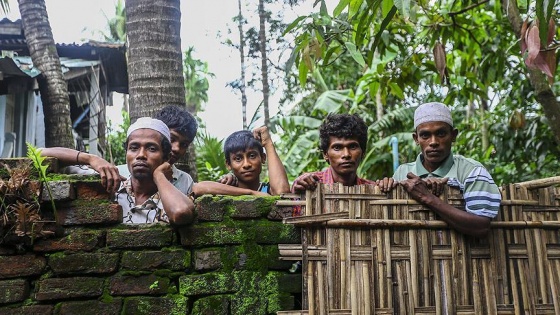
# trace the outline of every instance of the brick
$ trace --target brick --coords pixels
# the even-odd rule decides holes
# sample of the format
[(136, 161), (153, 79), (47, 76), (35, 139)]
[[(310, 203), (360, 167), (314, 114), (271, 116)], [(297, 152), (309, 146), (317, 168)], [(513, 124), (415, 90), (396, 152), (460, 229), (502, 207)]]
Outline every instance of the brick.
[(75, 298), (98, 297), (102, 295), (103, 291), (103, 285), (104, 279), (100, 278), (86, 277), (75, 277), (71, 278), (54, 278), (39, 280), (37, 284), (38, 287), (34, 298), (39, 301), (70, 299)]
[(140, 225), (127, 226), (123, 229), (114, 229), (107, 231), (107, 246), (111, 248), (159, 248), (171, 245), (174, 239), (173, 229), (169, 225), (159, 224), (146, 224)]
[(181, 244), (184, 246), (211, 246), (222, 245), (241, 244), (246, 237), (242, 228), (231, 226), (224, 224), (211, 224), (207, 223), (205, 224), (199, 224), (183, 227), (178, 229), (181, 237)]
[(76, 199), (76, 192), (73, 185), (68, 181), (49, 181), (42, 187), (42, 191), (41, 196), (43, 202), (49, 202), (51, 199), (55, 201), (66, 201)]
[(157, 315), (180, 314), (187, 314), (187, 305), (188, 299), (181, 296), (170, 296), (166, 297), (134, 297), (126, 298), (124, 302), (122, 315)]
[(231, 199), (215, 198), (215, 197), (207, 195), (196, 199), (196, 217), (198, 221), (203, 222), (216, 222), (223, 221), (224, 215), (232, 204)]
[(194, 302), (191, 314), (204, 315), (229, 315), (230, 305), (231, 296), (227, 295), (212, 295), (214, 296), (203, 297), (198, 299)]
[(8, 307), (0, 308), (0, 314), (5, 315), (52, 315), (54, 310), (54, 306), (50, 305), (32, 305), (30, 306), (20, 306), (12, 308)]
[(59, 239), (49, 239), (37, 241), (33, 248), (34, 251), (39, 252), (48, 252), (68, 250), (69, 251), (90, 251), (99, 246), (103, 246), (104, 232), (96, 230), (89, 230), (82, 228), (77, 229), (67, 229), (67, 235)]
[(46, 261), (44, 257), (37, 256), (33, 255), (17, 255), (15, 256), (0, 256), (0, 279), (1, 279), (30, 276), (36, 275), (40, 275), (43, 271), (46, 265)]
[(187, 275), (179, 277), (179, 288), (181, 295), (192, 296), (214, 294), (225, 294), (234, 292), (239, 288), (236, 284), (236, 279), (233, 273), (223, 273), (214, 272), (198, 275)]
[(117, 268), (119, 256), (115, 253), (83, 253), (69, 254), (58, 253), (48, 257), (48, 264), (55, 274), (61, 275), (82, 274), (105, 274), (114, 272)]
[(0, 304), (5, 304), (9, 303), (20, 302), (24, 300), (28, 297), (29, 291), (29, 285), (27, 281), (22, 279), (16, 279), (10, 280), (0, 281)]
[(195, 270), (200, 271), (216, 270), (222, 267), (221, 255), (220, 251), (216, 250), (210, 250), (207, 249), (203, 250), (198, 250), (194, 252), (194, 258)]
[(110, 201), (114, 199), (114, 195), (106, 191), (106, 190), (102, 185), (100, 180), (86, 181), (79, 181), (75, 182), (76, 192), (80, 199), (85, 200), (92, 201), (90, 200)]
[(169, 286), (169, 278), (158, 277), (152, 274), (150, 275), (143, 275), (139, 276), (125, 275), (122, 274), (113, 276), (110, 280), (110, 293), (113, 295), (161, 295), (166, 293)]
[(105, 224), (105, 225), (122, 223), (122, 218), (123, 214), (121, 206), (108, 200), (92, 202), (92, 201), (85, 200), (81, 199), (62, 203), (58, 203), (57, 210), (57, 220), (58, 224), (66, 226), (92, 224)]
[(254, 224), (255, 234), (255, 242), (262, 244), (301, 244), (301, 234), (300, 229), (295, 227), (291, 225), (284, 224), (280, 222), (270, 221), (266, 221), (262, 220)]
[(175, 271), (184, 270), (190, 267), (190, 252), (182, 249), (175, 249), (177, 250), (155, 251), (127, 251), (122, 254), (121, 263), (121, 269), (138, 270), (144, 270), (167, 269)]
[(107, 315), (119, 315), (121, 311), (123, 302), (121, 298), (114, 298), (110, 301), (106, 302), (94, 300), (83, 301), (69, 302), (64, 302), (60, 303), (60, 307), (58, 315), (73, 315), (77, 314), (84, 315), (96, 315), (100, 314)]
[(248, 200), (234, 200), (233, 203), (234, 208), (230, 216), (235, 219), (256, 219), (261, 217), (265, 217), (270, 211), (274, 201), (274, 199), (270, 198), (264, 198), (252, 198)]

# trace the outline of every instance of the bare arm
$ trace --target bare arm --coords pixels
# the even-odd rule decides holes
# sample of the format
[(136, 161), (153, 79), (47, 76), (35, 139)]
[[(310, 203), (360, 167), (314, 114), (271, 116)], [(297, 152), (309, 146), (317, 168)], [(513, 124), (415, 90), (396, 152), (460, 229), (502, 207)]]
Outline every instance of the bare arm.
[(164, 209), (171, 224), (176, 225), (183, 225), (190, 224), (194, 218), (194, 204), (192, 200), (173, 185), (166, 176), (171, 170), (171, 166), (167, 161), (154, 170), (153, 178), (158, 190)]
[(444, 202), (431, 192), (426, 182), (412, 173), (408, 173), (407, 178), (409, 179), (399, 182), (409, 194), (411, 198), (425, 205), (435, 212), (446, 222), (453, 228), (459, 232), (477, 237), (483, 237), (488, 234), (490, 226), (490, 218), (476, 215), (458, 209)]
[(216, 195), (225, 195), (238, 196), (242, 195), (265, 196), (270, 196), (267, 194), (262, 192), (256, 191), (249, 189), (236, 187), (228, 185), (210, 181), (204, 181), (193, 184), (193, 191), (196, 196), (199, 196), (207, 194)]
[(286, 172), (284, 166), (277, 153), (273, 142), (266, 126), (263, 126), (253, 130), (254, 137), (260, 141), (266, 152), (268, 161), (268, 170), (270, 185), (270, 191), (272, 195), (278, 195), (290, 192), (290, 188)]
[(88, 165), (96, 171), (101, 176), (102, 185), (106, 188), (108, 192), (114, 193), (119, 187), (121, 181), (125, 179), (120, 175), (116, 166), (98, 156), (68, 148), (60, 147), (54, 147), (50, 148), (41, 148), (41, 156), (47, 156), (56, 158), (65, 165)]

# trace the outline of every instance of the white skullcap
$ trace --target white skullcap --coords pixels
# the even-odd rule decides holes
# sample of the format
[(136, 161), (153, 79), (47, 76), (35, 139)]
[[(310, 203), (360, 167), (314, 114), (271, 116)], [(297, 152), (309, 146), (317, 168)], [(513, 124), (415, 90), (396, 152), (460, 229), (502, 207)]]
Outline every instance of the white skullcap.
[(171, 143), (170, 135), (170, 131), (168, 127), (165, 123), (160, 120), (147, 117), (141, 117), (134, 123), (128, 128), (127, 135), (127, 139), (131, 134), (131, 133), (139, 129), (151, 129), (157, 131), (161, 134)]
[(425, 103), (419, 106), (416, 110), (414, 116), (414, 130), (421, 124), (428, 122), (444, 122), (448, 124), (453, 127), (453, 122), (451, 114), (449, 107), (444, 104), (437, 102), (432, 102), (428, 103)]

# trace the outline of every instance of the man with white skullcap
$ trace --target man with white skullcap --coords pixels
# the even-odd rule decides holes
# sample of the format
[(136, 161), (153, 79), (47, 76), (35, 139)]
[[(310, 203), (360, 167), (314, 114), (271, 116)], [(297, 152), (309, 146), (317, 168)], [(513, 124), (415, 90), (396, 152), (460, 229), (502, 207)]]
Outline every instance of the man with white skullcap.
[(192, 222), (193, 218), (194, 204), (192, 200), (173, 185), (170, 181), (172, 169), (168, 161), (171, 151), (171, 138), (169, 128), (160, 120), (144, 117), (139, 119), (127, 129), (126, 152), (126, 160), (131, 176), (125, 181), (121, 183), (123, 179), (119, 174), (117, 168), (98, 156), (65, 148), (42, 148), (41, 155), (57, 157), (61, 162), (88, 165), (100, 174), (103, 184), (109, 192), (116, 192), (116, 199), (123, 209), (123, 223), (148, 223), (162, 221), (177, 225), (184, 225)]
[[(415, 111), (413, 139), (421, 149), (416, 161), (400, 165), (393, 175), (393, 179), (406, 189), (411, 198), (427, 206), (435, 212), (453, 228), (465, 234), (482, 237), (488, 233), (491, 219), (497, 215), (501, 200), (501, 195), (491, 176), (482, 164), (472, 159), (457, 155), (453, 155), (451, 147), (458, 134), (458, 130), (454, 128), (450, 109), (444, 104), (436, 102), (421, 104)], [(465, 211), (456, 208), (442, 201), (434, 193), (440, 192), (445, 184), (459, 188), (463, 194), (465, 201)], [(382, 190), (387, 191), (393, 186), (391, 181), (384, 179), (378, 182)]]

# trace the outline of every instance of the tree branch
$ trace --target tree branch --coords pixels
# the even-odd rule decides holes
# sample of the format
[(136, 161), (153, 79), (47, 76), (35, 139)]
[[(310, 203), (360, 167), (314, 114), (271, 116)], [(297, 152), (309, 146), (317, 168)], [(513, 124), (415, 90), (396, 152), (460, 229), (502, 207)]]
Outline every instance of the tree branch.
[(476, 7), (484, 4), (490, 1), (488, 0), (484, 0), (480, 2), (470, 5), (458, 11), (456, 11), (448, 13), (450, 16), (453, 16), (461, 14), (470, 10)]

